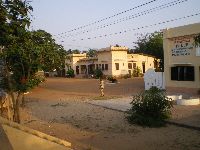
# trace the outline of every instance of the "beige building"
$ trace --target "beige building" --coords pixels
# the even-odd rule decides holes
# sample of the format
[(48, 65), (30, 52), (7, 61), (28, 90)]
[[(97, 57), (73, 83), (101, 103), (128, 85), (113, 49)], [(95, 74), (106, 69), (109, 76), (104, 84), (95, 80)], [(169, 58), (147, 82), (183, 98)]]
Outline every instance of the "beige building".
[(132, 75), (134, 70), (137, 66), (141, 69), (141, 73), (143, 73), (150, 68), (154, 68), (154, 62), (155, 58), (154, 57), (141, 54), (127, 54), (128, 48), (126, 47), (121, 47), (109, 46), (111, 47), (100, 49), (97, 53), (97, 57), (87, 58), (86, 54), (71, 54), (67, 56), (66, 63), (66, 70), (71, 69), (75, 70), (75, 75), (80, 77), (87, 76), (91, 74), (93, 74), (95, 69), (100, 69), (103, 71), (104, 75), (120, 77), (128, 74)]
[(200, 23), (195, 23), (197, 24), (193, 24), (174, 28), (164, 30), (164, 61), (165, 79), (166, 87), (169, 89), (181, 91), (186, 91), (196, 93), (197, 90), (200, 89), (200, 48), (195, 47), (194, 42), (194, 36), (200, 33)]

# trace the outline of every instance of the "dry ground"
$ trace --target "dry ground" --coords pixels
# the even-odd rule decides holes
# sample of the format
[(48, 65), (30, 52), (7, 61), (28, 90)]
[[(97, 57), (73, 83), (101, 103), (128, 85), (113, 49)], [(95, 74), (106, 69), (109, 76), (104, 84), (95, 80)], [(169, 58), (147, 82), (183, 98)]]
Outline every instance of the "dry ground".
[[(98, 80), (92, 79), (91, 80), (85, 79), (69, 79), (53, 78), (47, 80), (47, 82), (35, 89), (28, 95), (26, 97), (26, 106), (22, 111), (23, 124), (27, 126), (68, 141), (72, 142), (73, 148), (83, 150), (132, 150), (139, 149), (137, 150), (146, 149), (150, 150), (161, 149), (181, 149), (179, 150), (186, 149), (191, 150), (200, 149), (200, 132), (198, 131), (187, 129), (169, 125), (161, 128), (144, 128), (134, 125), (129, 125), (126, 120), (124, 113), (95, 106), (85, 103), (85, 100), (96, 98), (98, 98), (99, 93), (98, 86)], [(110, 84), (106, 84), (105, 88), (106, 92), (105, 93), (107, 98), (110, 98), (124, 96), (129, 96), (144, 89), (143, 79), (139, 78), (135, 79), (120, 80), (120, 83), (114, 85)]]

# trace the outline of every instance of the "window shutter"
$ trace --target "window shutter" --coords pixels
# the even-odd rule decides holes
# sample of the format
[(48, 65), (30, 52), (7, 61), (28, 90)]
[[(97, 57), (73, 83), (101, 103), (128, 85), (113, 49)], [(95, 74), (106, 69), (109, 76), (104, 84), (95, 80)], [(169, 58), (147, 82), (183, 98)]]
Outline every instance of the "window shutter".
[(171, 80), (178, 80), (178, 68), (176, 67), (171, 67)]

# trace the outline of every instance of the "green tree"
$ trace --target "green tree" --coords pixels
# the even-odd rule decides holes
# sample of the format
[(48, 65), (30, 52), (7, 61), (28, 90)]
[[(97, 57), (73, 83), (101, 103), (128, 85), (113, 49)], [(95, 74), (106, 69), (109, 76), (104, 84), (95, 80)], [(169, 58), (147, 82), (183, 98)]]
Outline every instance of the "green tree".
[(163, 68), (164, 60), (163, 43), (163, 36), (162, 32), (155, 32), (151, 34), (149, 34), (151, 35), (147, 34), (144, 36), (139, 37), (138, 41), (134, 43), (137, 45), (134, 48), (134, 53), (142, 53), (154, 56), (159, 59), (161, 60), (161, 62), (160, 67)]
[(76, 49), (71, 51), (73, 52), (71, 53), (76, 54), (80, 54), (81, 53), (80, 50)]
[(195, 46), (198, 47), (200, 46), (200, 33), (194, 37)]
[(67, 54), (67, 53), (63, 46), (61, 45), (56, 44), (57, 54), (58, 52), (59, 57), (56, 62), (56, 69), (58, 73), (59, 75), (60, 73), (60, 76), (64, 77), (66, 73), (65, 72), (65, 62)]
[(66, 52), (67, 55), (72, 54), (72, 50), (71, 49), (67, 50), (67, 54)]
[[(0, 21), (0, 44), (2, 47), (1, 55), (1, 59), (4, 61), (5, 69), (5, 76), (3, 84), (0, 85), (11, 95), (13, 103), (14, 110), (14, 114), (13, 118), (15, 122), (20, 122), (19, 109), (19, 100), (22, 94), (28, 86), (26, 86), (27, 84), (26, 76), (30, 76), (30, 74), (24, 70), (26, 69), (24, 68), (28, 68), (30, 64), (24, 64), (25, 59), (21, 58), (24, 56), (25, 50), (28, 44), (30, 46), (28, 41), (24, 44), (26, 37), (30, 35), (29, 34), (26, 30), (26, 29), (30, 24), (30, 17), (29, 19), (28, 14), (32, 9), (32, 8), (26, 1), (16, 0), (0, 0), (0, 9), (1, 7), (0, 16), (1, 20)], [(14, 92), (17, 92), (17, 96), (15, 96)], [(32, 65), (30, 68), (33, 67)]]
[(97, 50), (93, 49), (89, 49), (87, 52), (87, 57), (97, 57)]
[(14, 112), (13, 120), (20, 123), (20, 119), (19, 106), (21, 100), (23, 96), (23, 93), (33, 88), (38, 85), (42, 81), (41, 77), (37, 76), (37, 72), (41, 69), (49, 71), (60, 67), (63, 68), (65, 56), (65, 52), (62, 46), (56, 44), (55, 41), (50, 34), (42, 30), (35, 31), (31, 32), (27, 30), (30, 23), (30, 18), (29, 20), (28, 14), (32, 9), (32, 8), (27, 1), (17, 0), (8, 0), (4, 1), (0, 0), (0, 7), (2, 11), (0, 11), (0, 34), (0, 44), (2, 48), (0, 56), (4, 63), (5, 69), (3, 84), (0, 85), (12, 97)]
[(40, 55), (42, 65), (41, 68), (42, 70), (47, 71), (47, 72), (52, 71), (56, 69), (59, 74), (63, 75), (65, 74), (63, 71), (65, 67), (65, 60), (67, 53), (64, 49), (62, 45), (60, 45), (56, 44), (54, 39), (53, 39), (51, 34), (46, 32), (47, 31), (41, 30), (36, 30), (38, 31), (33, 31), (33, 35), (34, 39), (33, 40), (37, 43), (35, 44), (41, 47), (42, 47), (41, 52), (41, 57)]

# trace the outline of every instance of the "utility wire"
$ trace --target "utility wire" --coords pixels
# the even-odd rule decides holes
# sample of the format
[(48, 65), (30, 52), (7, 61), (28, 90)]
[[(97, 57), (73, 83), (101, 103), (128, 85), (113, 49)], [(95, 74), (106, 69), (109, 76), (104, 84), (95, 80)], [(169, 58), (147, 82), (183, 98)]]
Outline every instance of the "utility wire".
[[(100, 35), (98, 36), (85, 38), (79, 39), (77, 39), (82, 41), (85, 40), (87, 40), (101, 38), (110, 36), (115, 35), (121, 34), (134, 31), (142, 29), (151, 27), (164, 24), (171, 22), (172, 22), (185, 19), (193, 17), (200, 15), (200, 12), (196, 13), (191, 15), (189, 15), (182, 17), (177, 18), (164, 21), (148, 25), (135, 28), (131, 29), (125, 30), (118, 32), (108, 34)], [(77, 40), (73, 40), (73, 41), (77, 41)]]
[(80, 29), (82, 29), (89, 26), (96, 24), (101, 22), (115, 17), (128, 12), (143, 6), (147, 5), (156, 1), (158, 0), (152, 0), (150, 1), (149, 1), (140, 5), (134, 7), (124, 11), (118, 13), (108, 17), (102, 19), (88, 24), (81, 26), (77, 28), (75, 28), (71, 30), (65, 32), (59, 33), (61, 34), (57, 34), (54, 36), (58, 35), (61, 35), (67, 33), (68, 33), (79, 30)]
[[(137, 36), (141, 36), (145, 34), (150, 34), (148, 33), (134, 33), (133, 35)], [(64, 40), (61, 40), (63, 41), (59, 41), (62, 43), (64, 43)], [(77, 40), (73, 40), (71, 41), (75, 41)]]
[(122, 22), (127, 21), (131, 19), (132, 19), (142, 16), (149, 14), (153, 12), (157, 12), (156, 11), (171, 7), (175, 5), (181, 4), (182, 3), (187, 1), (189, 0), (175, 0), (175, 1), (161, 5), (139, 13), (126, 17), (122, 18), (108, 24), (106, 24), (96, 27), (98, 28), (87, 30), (85, 30), (81, 32), (77, 33), (73, 35), (68, 35), (66, 34), (62, 36), (60, 36), (60, 38), (64, 38), (73, 37), (81, 34), (88, 33), (92, 31), (97, 30), (111, 26)]

